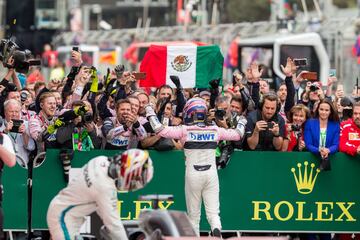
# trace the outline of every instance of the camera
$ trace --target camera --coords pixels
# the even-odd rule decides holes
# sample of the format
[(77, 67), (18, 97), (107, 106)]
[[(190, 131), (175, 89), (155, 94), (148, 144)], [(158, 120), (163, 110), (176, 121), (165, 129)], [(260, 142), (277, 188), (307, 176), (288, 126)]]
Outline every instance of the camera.
[(309, 90), (310, 88), (311, 93), (312, 92), (319, 90), (319, 89), (318, 85), (314, 84), (311, 84)]
[(13, 126), (11, 130), (9, 131), (12, 132), (18, 133), (19, 131), (20, 126), (23, 124), (23, 120), (11, 119), (12, 123), (13, 121)]
[(216, 159), (216, 164), (218, 169), (224, 169), (228, 164), (230, 160), (232, 154), (234, 150), (233, 146), (228, 142), (224, 143), (225, 142), (220, 142), (218, 148), (219, 146), (220, 153), (221, 151), (220, 156), (217, 156)]
[[(3, 66), (7, 68), (13, 68), (17, 71), (16, 72), (25, 74), (28, 73), (30, 65), (31, 66), (40, 65), (41, 61), (40, 60), (32, 59), (32, 55), (30, 51), (26, 49), (27, 50), (20, 50), (19, 46), (11, 39), (3, 39), (1, 40), (0, 41), (0, 61), (4, 62), (3, 63)], [(12, 66), (8, 65), (8, 61), (12, 56), (14, 60), (14, 65)]]
[(225, 115), (226, 115), (226, 111), (223, 109), (216, 109), (215, 114), (215, 118), (219, 120), (223, 120)]
[(27, 93), (23, 91), (24, 92), (21, 92), (20, 96), (21, 102), (25, 102), (27, 100), (28, 96), (28, 94)]
[(268, 122), (267, 124), (267, 128), (270, 129), (272, 129), (274, 125), (274, 123), (272, 122)]
[(82, 117), (84, 123), (91, 123), (93, 121), (93, 117), (92, 113), (88, 112), (86, 112)]
[(300, 126), (296, 124), (292, 124), (291, 126), (291, 130), (295, 132), (302, 130), (301, 129), (301, 127)]

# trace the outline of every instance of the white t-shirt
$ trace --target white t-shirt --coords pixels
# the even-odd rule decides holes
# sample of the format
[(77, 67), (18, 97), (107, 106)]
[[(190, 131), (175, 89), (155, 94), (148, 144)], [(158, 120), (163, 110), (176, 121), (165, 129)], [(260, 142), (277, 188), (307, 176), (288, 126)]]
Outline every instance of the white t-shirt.
[(3, 142), (2, 146), (3, 146), (11, 153), (15, 155), (15, 153), (12, 142), (9, 136), (5, 134), (2, 134), (3, 138)]

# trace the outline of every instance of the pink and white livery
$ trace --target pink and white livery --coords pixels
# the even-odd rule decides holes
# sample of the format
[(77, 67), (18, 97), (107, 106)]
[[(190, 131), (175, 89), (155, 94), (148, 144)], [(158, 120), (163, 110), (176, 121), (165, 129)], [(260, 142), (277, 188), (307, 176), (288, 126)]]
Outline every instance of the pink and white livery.
[(236, 129), (226, 129), (215, 126), (205, 126), (207, 110), (205, 101), (199, 98), (189, 99), (184, 108), (183, 115), (185, 125), (173, 127), (164, 127), (158, 120), (152, 107), (148, 105), (146, 108), (146, 115), (155, 132), (161, 136), (166, 138), (179, 139), (184, 145), (184, 152), (186, 161), (185, 186), (185, 191), (187, 210), (188, 215), (195, 230), (199, 235), (199, 226), (202, 200), (204, 201), (207, 219), (215, 236), (221, 236), (221, 223), (219, 213), (219, 184), (216, 163), (215, 152), (218, 142), (222, 140), (239, 141), (244, 135), (246, 122), (246, 118), (241, 118), (238, 123)]

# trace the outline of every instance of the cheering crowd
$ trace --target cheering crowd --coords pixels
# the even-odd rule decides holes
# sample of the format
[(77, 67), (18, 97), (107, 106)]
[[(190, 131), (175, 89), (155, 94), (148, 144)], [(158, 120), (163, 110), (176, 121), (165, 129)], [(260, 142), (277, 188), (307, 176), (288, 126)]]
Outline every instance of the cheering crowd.
[[(216, 169), (226, 167), (234, 150), (259, 151), (310, 151), (319, 157), (321, 170), (331, 170), (329, 156), (339, 151), (352, 155), (360, 154), (360, 106), (358, 88), (354, 89), (351, 97), (344, 96), (343, 86), (338, 82), (335, 76), (330, 76), (325, 87), (318, 81), (309, 81), (304, 78), (306, 71), (300, 71), (292, 59), (288, 58), (286, 64), (281, 68), (286, 77), (276, 90), (271, 90), (268, 82), (262, 78), (263, 69), (252, 62), (245, 72), (234, 74), (232, 83), (221, 87), (222, 83), (220, 79), (209, 79), (209, 87), (205, 89), (184, 89), (178, 76), (169, 76), (176, 88), (164, 85), (154, 91), (138, 87), (138, 80), (133, 72), (125, 71), (124, 66), (119, 65), (109, 70), (105, 76), (100, 76), (94, 67), (83, 65), (81, 52), (72, 50), (71, 54), (72, 68), (64, 79), (53, 78), (48, 81), (26, 81), (22, 85), (13, 68), (8, 68), (6, 76), (0, 83), (1, 100), (0, 110), (2, 117), (0, 129), (4, 134), (10, 137), (18, 164), (25, 167), (30, 159), (50, 148), (59, 148), (63, 159), (65, 180), (68, 180), (69, 158), (73, 151), (90, 151), (94, 149), (114, 149), (123, 150), (135, 148), (163, 151), (179, 149), (184, 149), (187, 162), (191, 162), (193, 169), (187, 166), (186, 179), (186, 198), (189, 217), (197, 232), (200, 218), (199, 204), (202, 198), (211, 206), (206, 211), (214, 235), (218, 235), (221, 228), (219, 216), (219, 188)], [(199, 173), (209, 173), (210, 188), (205, 182), (196, 187), (192, 182), (198, 181)], [(212, 155), (216, 156), (216, 160), (206, 162)], [(214, 135), (203, 135), (206, 131), (213, 131)]]

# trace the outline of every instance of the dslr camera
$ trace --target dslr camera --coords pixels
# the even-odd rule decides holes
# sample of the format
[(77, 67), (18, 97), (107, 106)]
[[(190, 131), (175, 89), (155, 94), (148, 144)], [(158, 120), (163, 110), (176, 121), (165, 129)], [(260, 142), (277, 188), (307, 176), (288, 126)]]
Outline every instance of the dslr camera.
[(315, 92), (315, 91), (319, 90), (319, 88), (317, 84), (313, 83), (309, 86), (311, 87), (309, 88), (311, 92)]
[(89, 112), (87, 112), (82, 116), (82, 120), (85, 124), (87, 123), (91, 123), (93, 120), (93, 114)]
[(291, 126), (291, 130), (295, 132), (297, 132), (301, 130), (301, 127), (300, 126), (296, 124), (292, 124)]
[(215, 114), (215, 118), (219, 120), (223, 120), (225, 115), (226, 115), (226, 111), (223, 109), (216, 109)]
[(267, 122), (267, 129), (272, 129), (274, 127), (274, 123), (272, 122)]
[[(11, 39), (1, 39), (0, 42), (0, 61), (2, 61), (4, 67), (9, 68), (14, 68), (16, 72), (25, 74), (28, 73), (30, 65), (31, 66), (40, 65), (41, 61), (40, 60), (32, 59), (32, 55), (30, 51), (26, 49), (27, 50), (20, 50), (19, 46), (10, 38)], [(12, 66), (8, 65), (8, 61), (12, 56), (14, 60), (14, 65)]]

